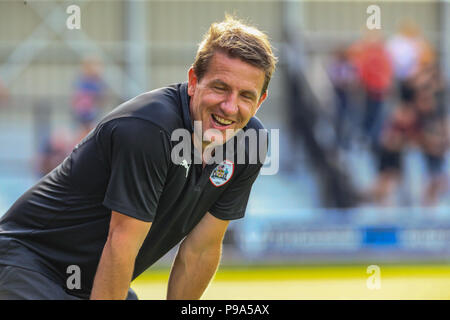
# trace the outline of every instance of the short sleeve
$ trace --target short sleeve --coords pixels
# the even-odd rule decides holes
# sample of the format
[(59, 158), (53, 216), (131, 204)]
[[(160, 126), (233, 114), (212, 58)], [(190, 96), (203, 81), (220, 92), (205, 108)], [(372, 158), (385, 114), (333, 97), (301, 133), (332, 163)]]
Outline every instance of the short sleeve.
[(169, 163), (167, 158), (170, 148), (167, 134), (157, 126), (148, 121), (134, 118), (113, 119), (114, 123), (108, 131), (109, 139), (109, 160), (111, 172), (104, 199), (103, 205), (114, 211), (148, 222), (153, 221), (166, 178)]
[(249, 165), (231, 184), (209, 210), (210, 213), (217, 218), (223, 220), (233, 220), (243, 218), (245, 213), (252, 186), (259, 174), (261, 168), (261, 164), (256, 164), (252, 165)]

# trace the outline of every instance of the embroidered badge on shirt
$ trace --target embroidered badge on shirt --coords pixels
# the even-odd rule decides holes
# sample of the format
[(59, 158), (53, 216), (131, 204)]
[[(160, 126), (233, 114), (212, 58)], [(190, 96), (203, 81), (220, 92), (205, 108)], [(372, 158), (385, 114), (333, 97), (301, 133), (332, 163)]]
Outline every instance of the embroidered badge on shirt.
[(219, 187), (223, 185), (228, 182), (231, 178), (233, 174), (234, 170), (234, 163), (228, 160), (225, 160), (217, 166), (212, 172), (210, 176), (210, 180), (213, 185), (217, 187)]

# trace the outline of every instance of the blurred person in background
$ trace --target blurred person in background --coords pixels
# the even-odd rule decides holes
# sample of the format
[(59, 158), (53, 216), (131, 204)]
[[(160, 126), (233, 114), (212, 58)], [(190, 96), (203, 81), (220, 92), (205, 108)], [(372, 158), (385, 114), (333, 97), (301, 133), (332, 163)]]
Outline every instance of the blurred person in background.
[(422, 201), (424, 205), (430, 206), (438, 204), (439, 196), (447, 189), (447, 176), (444, 170), (445, 157), (448, 150), (449, 144), (447, 121), (447, 114), (443, 97), (443, 93), (444, 87), (443, 80), (436, 67), (425, 67), (418, 72), (414, 80), (414, 85), (416, 89), (416, 106), (418, 115), (419, 137), (418, 142), (426, 161), (427, 166), (428, 180), (425, 187)]
[(415, 89), (410, 85), (406, 85), (401, 96), (400, 102), (387, 117), (382, 127), (378, 142), (376, 145), (376, 153), (378, 164), (378, 175), (374, 185), (370, 191), (369, 199), (380, 205), (392, 205), (394, 193), (400, 182), (402, 177), (402, 156), (407, 146), (417, 140), (418, 131), (417, 114), (415, 106)]
[(356, 67), (358, 77), (365, 94), (365, 103), (362, 122), (363, 131), (371, 147), (376, 143), (379, 133), (381, 118), (385, 100), (390, 91), (393, 78), (392, 64), (381, 33), (376, 30), (365, 31), (364, 37), (351, 46), (349, 51), (352, 61)]
[(417, 25), (410, 19), (406, 19), (401, 22), (397, 33), (388, 40), (387, 47), (392, 62), (396, 84), (399, 94), (402, 94), (402, 90), (408, 90), (408, 81), (412, 80), (415, 75), (423, 69), (433, 65), (435, 62), (435, 56), (433, 48), (431, 46), (422, 35)]
[(334, 52), (332, 60), (328, 68), (328, 75), (333, 86), (335, 95), (336, 117), (335, 115), (336, 122), (335, 124), (336, 128), (337, 142), (340, 147), (347, 148), (349, 143), (351, 132), (347, 132), (346, 128), (349, 124), (348, 122), (353, 116), (351, 111), (352, 105), (352, 95), (357, 80), (356, 69), (348, 55), (347, 47), (340, 47)]
[(447, 188), (447, 178), (444, 168), (445, 158), (449, 144), (446, 112), (443, 97), (443, 82), (436, 67), (422, 67), (416, 73), (403, 83), (400, 98), (400, 103), (387, 118), (381, 133), (378, 149), (379, 175), (372, 190), (372, 198), (376, 203), (383, 204), (392, 196), (402, 177), (402, 155), (408, 146), (415, 146), (419, 148), (424, 156), (427, 170), (427, 182), (423, 189), (422, 204), (428, 206), (437, 204), (439, 197)]
[(44, 138), (42, 143), (38, 151), (36, 162), (35, 160), (37, 174), (39, 178), (43, 177), (50, 172), (55, 168), (69, 155), (71, 151), (78, 141), (74, 137), (73, 133), (68, 130), (63, 128), (59, 128), (49, 133), (49, 135)]
[(72, 107), (76, 123), (78, 126), (80, 131), (79, 136), (84, 137), (93, 127), (95, 122), (100, 115), (104, 100), (106, 91), (106, 87), (102, 77), (103, 69), (102, 61), (97, 57), (88, 57), (83, 60), (81, 67), (81, 72), (77, 77), (75, 84), (75, 91), (72, 100)]

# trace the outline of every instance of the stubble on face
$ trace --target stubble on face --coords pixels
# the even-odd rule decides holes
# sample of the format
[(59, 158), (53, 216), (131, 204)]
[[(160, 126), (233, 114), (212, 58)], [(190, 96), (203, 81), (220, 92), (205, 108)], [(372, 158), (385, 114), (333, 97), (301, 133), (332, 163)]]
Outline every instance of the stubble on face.
[(193, 69), (189, 69), (189, 88), (191, 116), (194, 121), (201, 121), (202, 132), (199, 137), (194, 137), (194, 144), (202, 145), (202, 150), (225, 143), (244, 127), (255, 114), (261, 104), (265, 99), (267, 94), (260, 95), (265, 79), (264, 71), (237, 58), (233, 58), (222, 52), (216, 52), (210, 62), (208, 70), (201, 80), (197, 78)]

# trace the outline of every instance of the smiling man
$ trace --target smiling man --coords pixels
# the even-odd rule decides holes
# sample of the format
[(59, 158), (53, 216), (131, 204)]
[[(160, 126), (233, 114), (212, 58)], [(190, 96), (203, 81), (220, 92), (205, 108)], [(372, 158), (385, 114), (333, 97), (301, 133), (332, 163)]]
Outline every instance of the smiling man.
[[(276, 59), (265, 34), (228, 16), (224, 22), (212, 24), (199, 47), (195, 61), (188, 73), (188, 83), (181, 83), (142, 94), (114, 109), (97, 126), (72, 152), (61, 164), (18, 199), (0, 221), (0, 299), (136, 299), (129, 283), (175, 246), (180, 245), (171, 270), (167, 294), (167, 299), (199, 299), (216, 271), (221, 257), (222, 241), (230, 220), (243, 218), (252, 186), (259, 173), (264, 159), (252, 164), (249, 160), (252, 151), (248, 144), (237, 138), (237, 132), (264, 129), (255, 114), (267, 96), (267, 87), (275, 67)], [(245, 163), (237, 161), (236, 152), (218, 163), (196, 163), (192, 160), (196, 149), (202, 153), (211, 146), (224, 148), (232, 139), (235, 151), (244, 147), (247, 155)], [(174, 130), (185, 129), (193, 139), (191, 151), (179, 164), (172, 161), (172, 152), (176, 144), (171, 138)], [(200, 121), (203, 133), (198, 136), (194, 131), (195, 121)]]
[(203, 147), (218, 140), (223, 143), (229, 140), (236, 132), (244, 127), (254, 115), (267, 96), (267, 92), (262, 92), (264, 85), (265, 75), (264, 71), (218, 49), (211, 58), (209, 64), (208, 72), (200, 78), (196, 74), (201, 74), (197, 69), (195, 64), (189, 71), (189, 82), (188, 93), (191, 98), (190, 110), (194, 121), (202, 121)]

